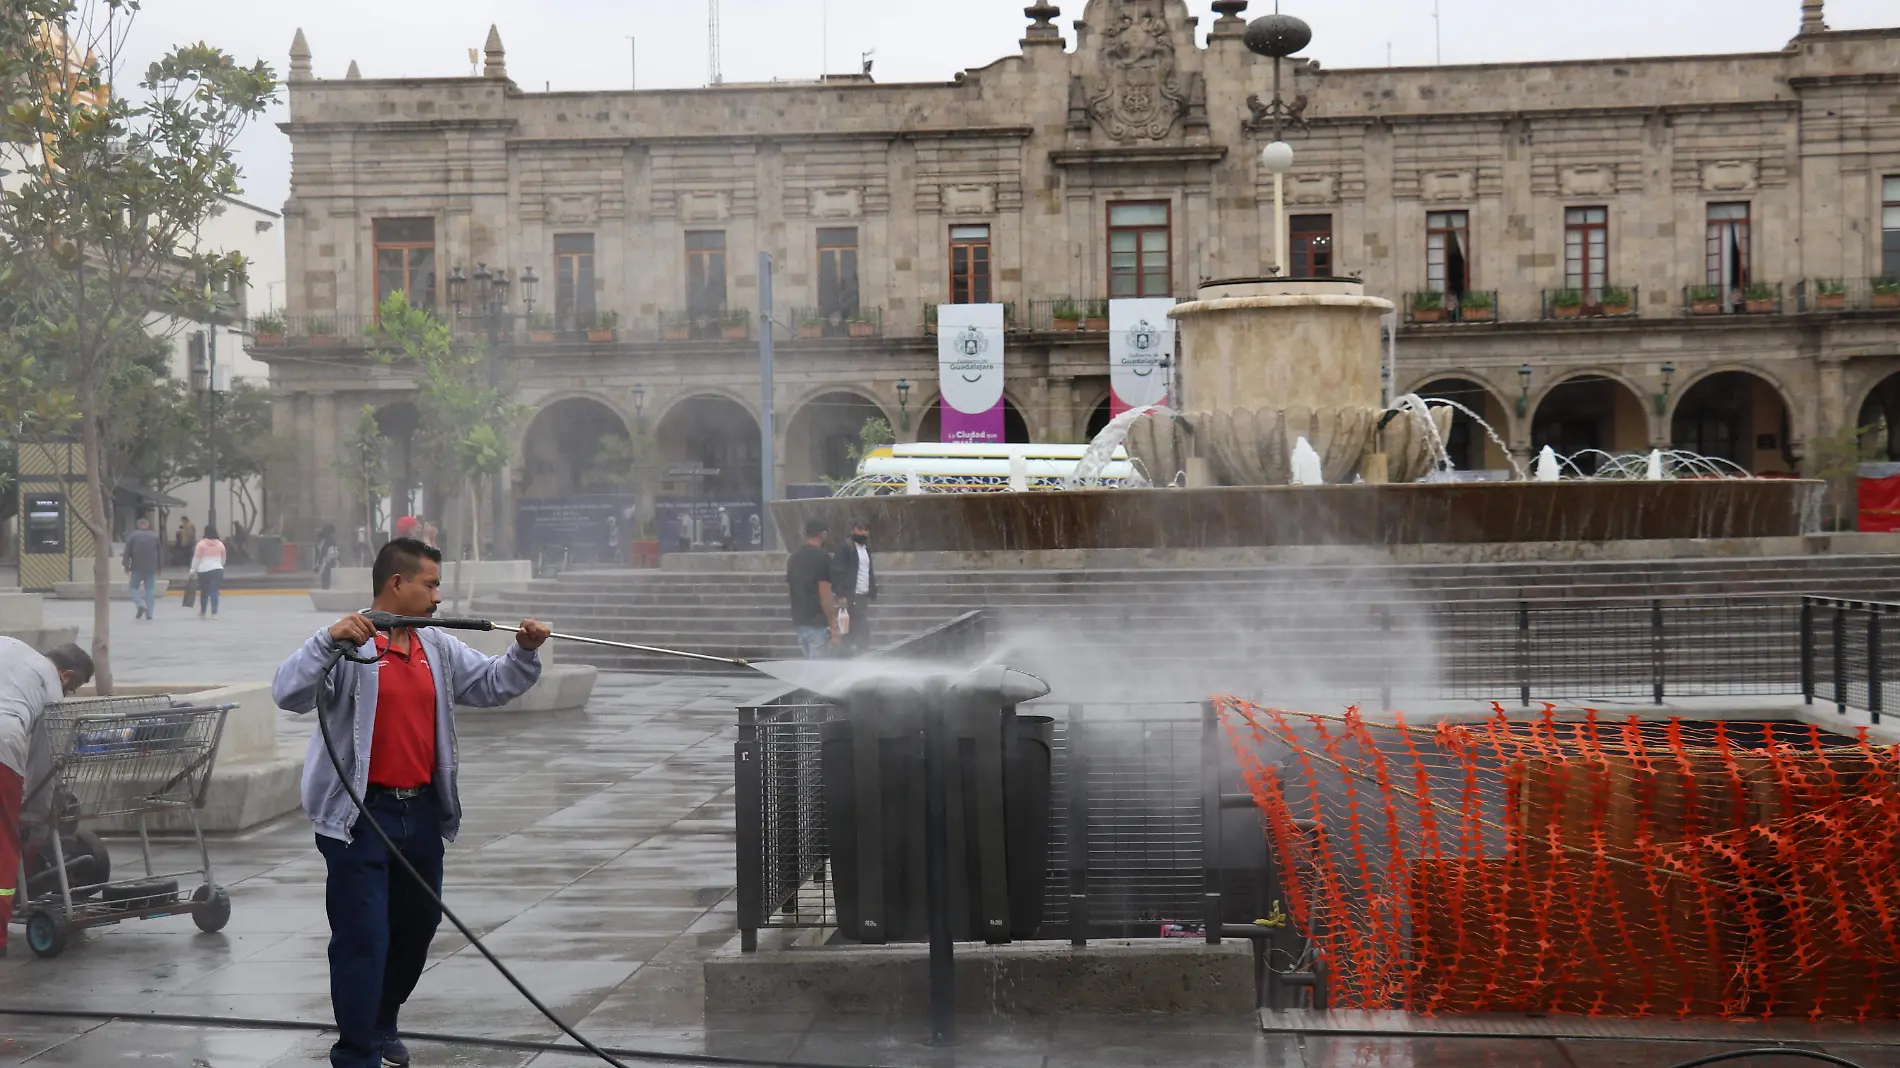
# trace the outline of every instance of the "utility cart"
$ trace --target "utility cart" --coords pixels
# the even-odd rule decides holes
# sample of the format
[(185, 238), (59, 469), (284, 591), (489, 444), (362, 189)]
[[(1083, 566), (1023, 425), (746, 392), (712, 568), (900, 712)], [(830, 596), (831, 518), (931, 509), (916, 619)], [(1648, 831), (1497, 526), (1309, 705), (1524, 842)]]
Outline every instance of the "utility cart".
[[(13, 923), (25, 927), (28, 947), (43, 958), (61, 953), (73, 931), (131, 920), (188, 913), (202, 931), (217, 932), (229, 922), (229, 894), (216, 884), (199, 819), (229, 705), (194, 704), (162, 695), (71, 700), (46, 707), (34, 740), (43, 756), (26, 793), (21, 829), (22, 863)], [(199, 868), (177, 872), (154, 871), (147, 818), (165, 812), (183, 812), (198, 846)], [(113, 879), (106, 845), (90, 822), (135, 819), (143, 863), (142, 877)]]

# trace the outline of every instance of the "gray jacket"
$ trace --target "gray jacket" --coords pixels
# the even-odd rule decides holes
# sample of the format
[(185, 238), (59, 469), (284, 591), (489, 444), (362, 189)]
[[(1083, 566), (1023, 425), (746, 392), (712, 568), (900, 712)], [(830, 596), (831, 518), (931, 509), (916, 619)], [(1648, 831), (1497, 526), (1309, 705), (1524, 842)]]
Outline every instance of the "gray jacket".
[(124, 547), (123, 562), (126, 568), (134, 574), (152, 574), (158, 571), (160, 564), (161, 543), (156, 532), (146, 529), (135, 529), (127, 534)]
[[(479, 653), (446, 632), (427, 628), (415, 632), (426, 647), (436, 693), (436, 767), (433, 781), (441, 807), (443, 838), (453, 841), (462, 818), (457, 787), (458, 754), (453, 706), (497, 707), (527, 692), (538, 681), (542, 667), (538, 654), (512, 643), (505, 654), (492, 658)], [(335, 702), (326, 722), (340, 749), (339, 757), (360, 796), (368, 787), (368, 769), (374, 726), (378, 677), (378, 667), (340, 661), (331, 673)], [(318, 834), (348, 842), (357, 814), (328, 757), (320, 730), (312, 733), (302, 776), (301, 801)], [(335, 647), (326, 629), (313, 636), (277, 669), (272, 694), (279, 707), (297, 713), (311, 712), (316, 706), (321, 669)], [(351, 650), (356, 655), (368, 655), (372, 650)]]

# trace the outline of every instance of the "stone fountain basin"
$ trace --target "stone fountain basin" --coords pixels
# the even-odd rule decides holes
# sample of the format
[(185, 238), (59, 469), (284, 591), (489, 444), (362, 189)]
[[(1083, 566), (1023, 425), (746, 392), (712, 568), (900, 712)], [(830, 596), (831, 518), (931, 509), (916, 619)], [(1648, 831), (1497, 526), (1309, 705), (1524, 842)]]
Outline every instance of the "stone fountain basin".
[(854, 517), (870, 520), (876, 548), (884, 552), (959, 552), (1106, 549), (1183, 549), (1336, 545), (1376, 547), (1422, 544), (1480, 544), (1785, 537), (1818, 532), (1824, 481), (1788, 479), (1711, 479), (1659, 481), (1482, 482), (1095, 490), (1024, 493), (952, 493), (778, 501), (771, 508), (784, 545), (798, 545), (806, 519), (824, 518), (835, 536), (847, 532)]

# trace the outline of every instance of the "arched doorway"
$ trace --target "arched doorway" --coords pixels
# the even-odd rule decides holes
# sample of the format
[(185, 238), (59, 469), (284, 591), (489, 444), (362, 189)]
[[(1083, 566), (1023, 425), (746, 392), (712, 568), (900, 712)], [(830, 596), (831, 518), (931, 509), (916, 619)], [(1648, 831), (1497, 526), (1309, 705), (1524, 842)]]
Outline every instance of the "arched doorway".
[(1774, 385), (1757, 375), (1741, 371), (1723, 371), (1698, 379), (1683, 393), (1676, 406), (1671, 425), (1671, 444), (1676, 448), (1731, 461), (1754, 474), (1787, 474), (1796, 469), (1789, 442), (1791, 430), (1788, 408)]
[(1595, 473), (1603, 459), (1591, 452), (1622, 453), (1643, 451), (1649, 447), (1646, 421), (1640, 397), (1619, 381), (1604, 376), (1587, 374), (1571, 378), (1551, 388), (1539, 402), (1532, 421), (1531, 445), (1534, 453), (1548, 445), (1559, 455), (1571, 458), (1584, 473)]
[(624, 491), (632, 486), (632, 472), (613, 472), (614, 443), (623, 446), (630, 435), (621, 417), (605, 403), (584, 396), (558, 400), (536, 414), (523, 439), (519, 496), (524, 499), (562, 498), (590, 493)]
[[(1004, 443), (1030, 443), (1031, 439), (1026, 421), (1011, 399), (1004, 397)], [(941, 440), (941, 396), (931, 402), (920, 420), (917, 441), (922, 442), (936, 442)]]
[[(1510, 458), (1470, 413), (1455, 407), (1445, 447), (1453, 465), (1458, 471), (1510, 471)], [(1444, 378), (1425, 383), (1413, 391), (1421, 398), (1453, 401), (1474, 413), (1503, 437), (1508, 431), (1508, 422), (1502, 403), (1482, 383), (1460, 378)]]
[(387, 453), (387, 480), (390, 487), (391, 516), (422, 515), (430, 502), (423, 499), (424, 480), (428, 473), (423, 470), (416, 437), (421, 421), (419, 409), (412, 402), (402, 401), (379, 408), (375, 414), (379, 434), (390, 444)]
[(1112, 418), (1110, 399), (1104, 397), (1091, 411), (1085, 427), (1084, 441), (1092, 441), (1105, 428)]
[(825, 393), (811, 399), (795, 412), (786, 430), (785, 478), (789, 484), (818, 484), (827, 479), (844, 480), (855, 474), (863, 433), (868, 420), (882, 420), (889, 428), (889, 419), (876, 403), (858, 394), (840, 391)]
[(727, 397), (701, 394), (682, 401), (668, 410), (656, 426), (655, 439), (667, 496), (757, 500), (760, 493), (760, 433), (757, 421), (745, 407)]
[(1891, 461), (1900, 460), (1900, 373), (1895, 373), (1882, 380), (1869, 394), (1862, 405), (1855, 425), (1864, 432), (1863, 444), (1879, 457)]

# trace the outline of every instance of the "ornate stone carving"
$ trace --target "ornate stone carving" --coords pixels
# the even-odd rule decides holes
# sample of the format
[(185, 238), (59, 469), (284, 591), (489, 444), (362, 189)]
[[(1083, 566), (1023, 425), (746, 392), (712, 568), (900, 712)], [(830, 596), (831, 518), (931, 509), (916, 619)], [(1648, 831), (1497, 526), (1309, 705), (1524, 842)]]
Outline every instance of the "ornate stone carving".
[(1110, 8), (1098, 60), (1100, 79), (1089, 101), (1089, 115), (1116, 141), (1166, 138), (1186, 110), (1186, 97), (1178, 77), (1175, 48), (1170, 27), (1157, 8), (1124, 0)]
[(1469, 201), (1475, 197), (1475, 175), (1469, 170), (1451, 171), (1429, 171), (1419, 174), (1420, 198), (1427, 201)]
[(1289, 174), (1287, 178), (1286, 196), (1289, 203), (1302, 205), (1311, 204), (1330, 204), (1337, 200), (1337, 180), (1335, 175), (1311, 175)]
[(549, 194), (546, 199), (545, 213), (548, 221), (558, 225), (592, 225), (599, 221), (599, 197), (594, 194)]
[(1738, 192), (1751, 191), (1759, 187), (1759, 167), (1755, 161), (1719, 161), (1705, 164), (1702, 170), (1702, 188), (1708, 192)]
[[(1283, 110), (1282, 121), (1284, 126), (1310, 133), (1310, 125), (1304, 114), (1310, 102), (1306, 93), (1297, 93), (1292, 99), (1280, 105)], [(1263, 100), (1258, 93), (1249, 95), (1247, 102), (1251, 115), (1249, 122), (1250, 128), (1258, 130), (1271, 129), (1276, 105), (1272, 101)]]
[(991, 184), (961, 184), (943, 186), (941, 190), (942, 210), (945, 215), (989, 215), (995, 212), (995, 186)]
[(1592, 165), (1564, 166), (1559, 170), (1558, 181), (1560, 194), (1567, 197), (1580, 196), (1606, 196), (1615, 194), (1617, 190), (1616, 174), (1613, 166), (1596, 164)]
[(730, 203), (728, 194), (721, 192), (690, 191), (679, 194), (678, 203), (678, 213), (681, 220), (688, 222), (709, 222), (724, 221), (730, 216)]
[(819, 189), (809, 191), (809, 214), (815, 218), (854, 218), (862, 213), (862, 192), (857, 189)]

